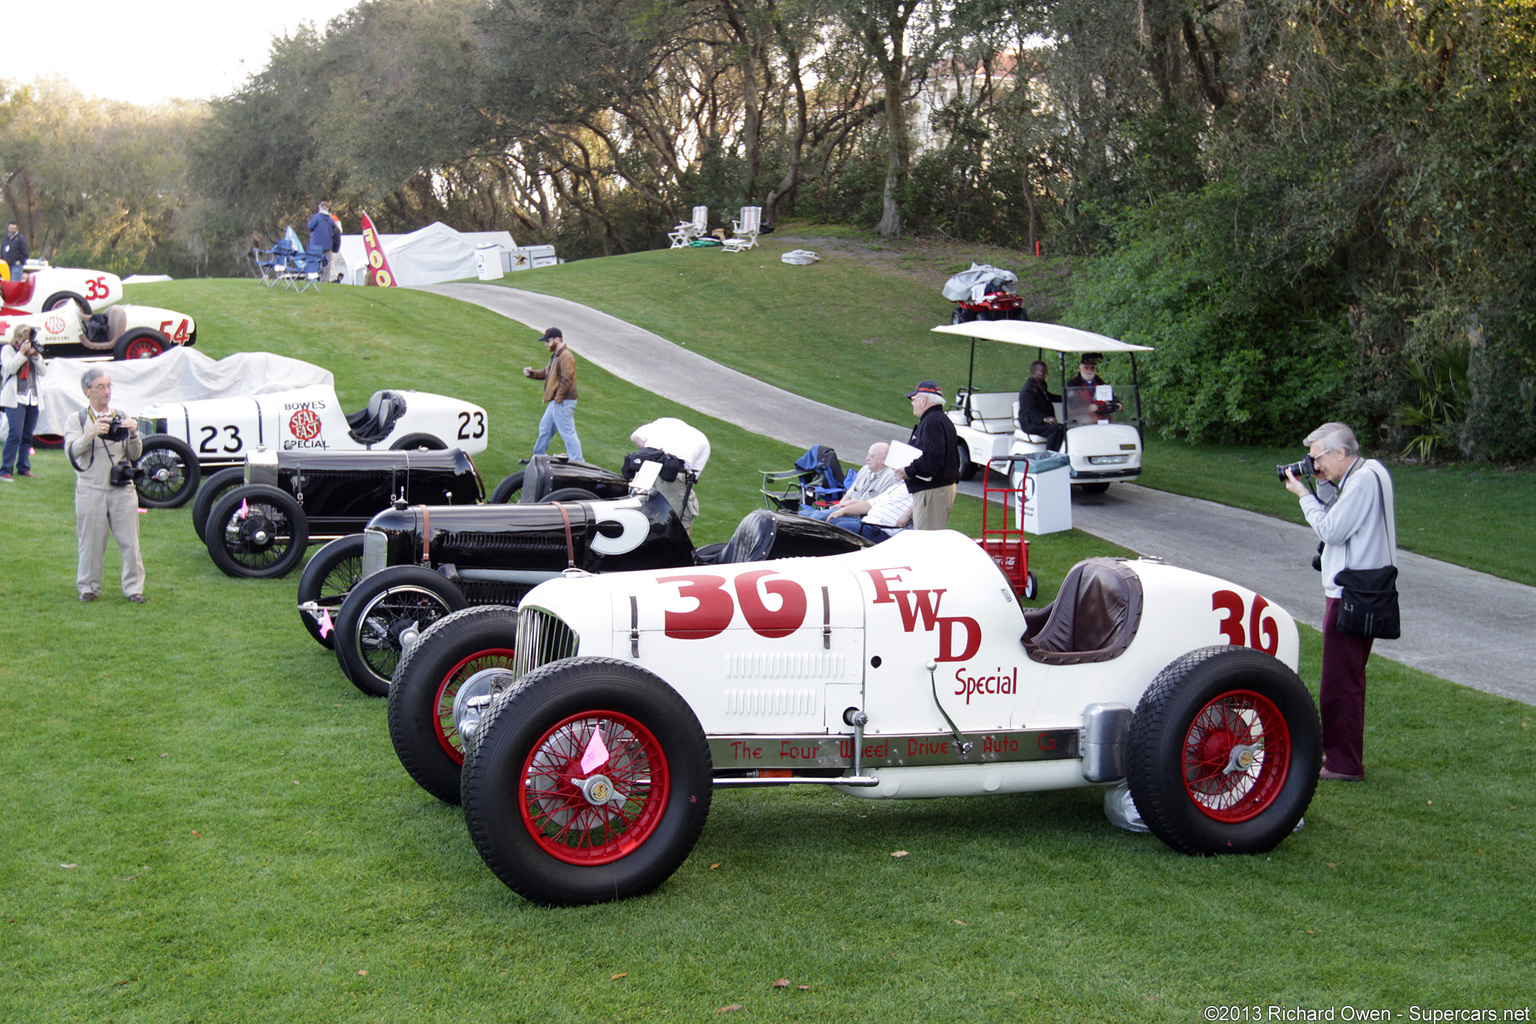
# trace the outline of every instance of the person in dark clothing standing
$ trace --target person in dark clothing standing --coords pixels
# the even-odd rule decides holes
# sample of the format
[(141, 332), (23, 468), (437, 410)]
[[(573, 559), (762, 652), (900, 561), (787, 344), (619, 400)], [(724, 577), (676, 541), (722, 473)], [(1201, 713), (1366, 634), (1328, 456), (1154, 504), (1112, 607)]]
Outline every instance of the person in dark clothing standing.
[(1027, 434), (1043, 438), (1049, 450), (1060, 452), (1063, 446), (1066, 428), (1057, 419), (1053, 403), (1061, 400), (1061, 396), (1050, 392), (1046, 384), (1047, 366), (1042, 360), (1031, 363), (1031, 375), (1019, 392), (1018, 405), (1018, 422), (1020, 430)]
[(308, 222), (309, 242), (306, 250), (308, 254), (320, 256), (322, 265), (329, 262), (330, 254), (339, 250), (340, 242), (340, 233), (336, 223), (329, 211), (328, 201), (321, 201), (318, 205), (317, 211)]
[(953, 424), (943, 410), (944, 399), (940, 388), (934, 381), (924, 380), (908, 396), (918, 421), (908, 443), (923, 453), (903, 468), (893, 469), (897, 479), (903, 481), (913, 498), (912, 522), (915, 530), (944, 530), (955, 498), (960, 471), (957, 435)]
[(17, 222), (9, 221), (5, 236), (0, 242), (0, 260), (9, 265), (11, 281), (21, 281), (24, 276), (24, 266), (31, 253), (26, 237), (19, 233), (19, 226)]

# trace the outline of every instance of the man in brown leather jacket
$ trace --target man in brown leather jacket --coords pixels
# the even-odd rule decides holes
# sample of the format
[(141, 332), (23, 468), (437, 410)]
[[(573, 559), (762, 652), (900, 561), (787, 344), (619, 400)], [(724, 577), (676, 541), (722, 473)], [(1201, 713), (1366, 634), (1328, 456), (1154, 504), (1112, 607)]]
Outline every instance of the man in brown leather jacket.
[(532, 454), (545, 454), (556, 429), (564, 442), (568, 456), (573, 460), (582, 461), (581, 448), (574, 421), (574, 413), (577, 401), (576, 364), (574, 356), (564, 342), (561, 329), (551, 327), (540, 338), (552, 355), (546, 369), (538, 370), (525, 366), (522, 371), (526, 377), (545, 381), (544, 394), (545, 410), (540, 422), (538, 436)]

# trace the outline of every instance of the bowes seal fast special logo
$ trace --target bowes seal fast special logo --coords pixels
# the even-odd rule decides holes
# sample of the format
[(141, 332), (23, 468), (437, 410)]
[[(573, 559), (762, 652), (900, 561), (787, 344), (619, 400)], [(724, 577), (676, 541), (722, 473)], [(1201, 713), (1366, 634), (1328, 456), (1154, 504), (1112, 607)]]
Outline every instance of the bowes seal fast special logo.
[(321, 420), (318, 414), (311, 409), (303, 408), (293, 413), (288, 424), (290, 432), (294, 438), (300, 441), (311, 441), (318, 437), (321, 431)]

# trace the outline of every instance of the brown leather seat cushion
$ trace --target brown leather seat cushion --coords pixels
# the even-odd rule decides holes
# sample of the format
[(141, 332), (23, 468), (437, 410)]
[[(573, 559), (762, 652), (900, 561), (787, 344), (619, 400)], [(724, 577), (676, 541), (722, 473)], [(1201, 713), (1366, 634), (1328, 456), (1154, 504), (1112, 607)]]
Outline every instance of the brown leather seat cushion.
[(1047, 608), (1026, 614), (1027, 632), (1022, 639), (1030, 659), (1047, 664), (1074, 664), (1110, 660), (1124, 651), (1134, 637), (1142, 611), (1142, 588), (1136, 573), (1121, 561), (1110, 559), (1088, 559), (1070, 570), (1055, 601)]

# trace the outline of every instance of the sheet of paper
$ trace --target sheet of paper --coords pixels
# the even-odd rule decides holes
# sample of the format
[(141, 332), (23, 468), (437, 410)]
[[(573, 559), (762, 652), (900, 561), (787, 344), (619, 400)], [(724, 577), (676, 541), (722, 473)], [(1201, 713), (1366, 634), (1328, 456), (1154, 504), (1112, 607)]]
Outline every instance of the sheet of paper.
[(886, 464), (894, 468), (904, 469), (922, 455), (922, 450), (899, 440), (892, 440), (886, 459)]
[(632, 491), (647, 491), (655, 487), (661, 468), (661, 463), (649, 460), (641, 463), (631, 484)]

